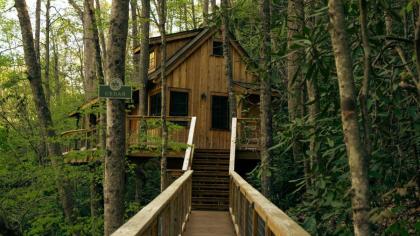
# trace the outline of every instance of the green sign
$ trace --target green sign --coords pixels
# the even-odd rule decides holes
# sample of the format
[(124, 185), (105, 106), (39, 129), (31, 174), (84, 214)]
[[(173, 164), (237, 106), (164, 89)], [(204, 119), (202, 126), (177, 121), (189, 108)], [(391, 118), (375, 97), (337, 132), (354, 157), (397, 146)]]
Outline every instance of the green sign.
[(132, 99), (132, 87), (130, 86), (118, 86), (117, 89), (112, 89), (113, 87), (109, 85), (99, 85), (99, 97), (101, 98), (120, 99)]

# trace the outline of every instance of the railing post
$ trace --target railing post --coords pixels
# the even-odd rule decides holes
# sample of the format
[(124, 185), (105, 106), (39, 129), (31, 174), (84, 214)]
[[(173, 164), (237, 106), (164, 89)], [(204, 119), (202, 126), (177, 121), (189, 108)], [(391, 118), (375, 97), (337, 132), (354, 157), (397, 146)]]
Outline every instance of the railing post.
[(183, 164), (182, 169), (184, 171), (188, 170), (190, 165), (190, 161), (192, 153), (192, 147), (194, 135), (195, 128), (196, 122), (196, 117), (192, 117), (191, 120), (189, 132), (187, 143), (188, 146), (186, 150)]
[(230, 154), (229, 169), (229, 173), (233, 171), (234, 171), (235, 166), (235, 162), (236, 144), (236, 134), (237, 122), (237, 118), (235, 117), (232, 118), (231, 135), (231, 139)]

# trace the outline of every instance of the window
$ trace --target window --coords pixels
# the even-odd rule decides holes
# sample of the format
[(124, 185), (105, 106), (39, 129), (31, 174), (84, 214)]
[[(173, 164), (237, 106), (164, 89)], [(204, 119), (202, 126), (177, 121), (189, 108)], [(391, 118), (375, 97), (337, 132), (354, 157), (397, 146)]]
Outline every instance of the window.
[(223, 42), (217, 41), (213, 41), (213, 51), (212, 55), (215, 56), (223, 56)]
[(156, 66), (156, 62), (155, 51), (151, 51), (153, 52), (150, 52), (149, 57), (149, 70), (154, 70)]
[(188, 92), (171, 91), (170, 94), (170, 106), (169, 115), (172, 116), (188, 116)]
[(161, 93), (157, 93), (157, 94), (150, 96), (150, 106), (149, 115), (154, 116), (160, 116), (161, 114)]
[(212, 96), (212, 121), (211, 119), (212, 124), (212, 128), (217, 129), (229, 129), (229, 112), (228, 97), (226, 96)]

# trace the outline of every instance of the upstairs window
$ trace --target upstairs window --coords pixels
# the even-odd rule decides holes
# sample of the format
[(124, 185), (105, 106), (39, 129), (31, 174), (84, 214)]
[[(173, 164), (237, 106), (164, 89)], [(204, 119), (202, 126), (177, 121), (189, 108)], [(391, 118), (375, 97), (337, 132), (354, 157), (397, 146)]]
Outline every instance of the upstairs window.
[(172, 116), (188, 116), (188, 92), (171, 91), (170, 94), (170, 106), (169, 115)]
[(213, 48), (212, 55), (215, 56), (223, 56), (223, 42), (219, 41), (217, 41), (213, 40)]
[(155, 51), (151, 51), (149, 55), (149, 70), (154, 70), (156, 67), (156, 60)]
[(158, 93), (151, 96), (150, 95), (150, 100), (149, 115), (154, 116), (160, 116), (161, 114), (161, 93)]
[(212, 105), (211, 109), (212, 121), (211, 119), (213, 129), (219, 129), (228, 130), (229, 128), (229, 112), (228, 97), (226, 96), (212, 96)]

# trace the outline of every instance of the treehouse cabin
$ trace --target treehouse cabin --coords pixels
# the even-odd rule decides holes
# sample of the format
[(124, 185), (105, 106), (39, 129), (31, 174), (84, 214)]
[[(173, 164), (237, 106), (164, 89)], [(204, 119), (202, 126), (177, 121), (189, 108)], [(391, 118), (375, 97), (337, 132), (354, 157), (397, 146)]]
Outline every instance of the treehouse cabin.
[[(193, 205), (195, 209), (207, 209), (226, 210), (228, 205), (229, 173), (229, 156), (232, 156), (232, 143), (235, 143), (233, 152), (236, 156), (235, 169), (240, 175), (251, 171), (259, 161), (259, 101), (257, 77), (250, 70), (247, 64), (248, 55), (235, 39), (230, 41), (232, 57), (233, 89), (237, 103), (237, 118), (231, 119), (229, 112), (228, 91), (224, 64), (222, 34), (221, 30), (216, 28), (205, 28), (167, 35), (167, 56), (166, 67), (167, 89), (166, 93), (167, 117), (169, 124), (168, 167), (173, 177), (181, 176), (181, 170), (194, 169), (193, 184)], [(134, 88), (131, 102), (127, 100), (126, 125), (126, 148), (128, 158), (134, 162), (140, 162), (151, 158), (160, 156), (161, 134), (160, 114), (161, 110), (160, 55), (160, 37), (150, 38), (150, 66), (146, 90), (147, 96), (145, 116), (139, 116), (139, 91)], [(96, 128), (99, 123), (99, 112), (94, 108), (100, 106), (97, 98), (85, 104), (76, 112), (70, 115), (76, 118), (79, 130), (65, 132), (63, 136), (73, 140), (64, 150), (67, 156), (75, 151), (91, 151), (91, 157), (80, 160), (70, 158), (72, 163), (91, 161), (98, 145), (99, 133)], [(140, 53), (140, 49), (136, 48), (133, 53)]]

